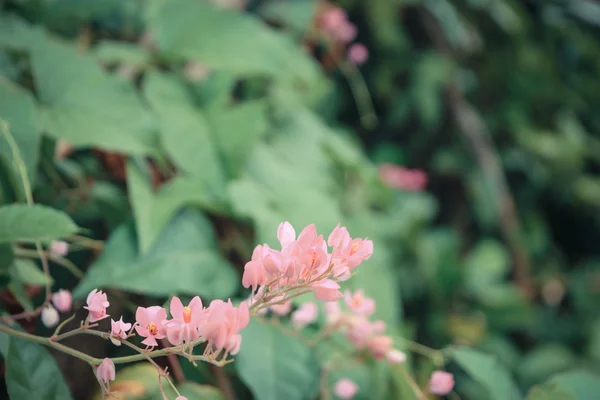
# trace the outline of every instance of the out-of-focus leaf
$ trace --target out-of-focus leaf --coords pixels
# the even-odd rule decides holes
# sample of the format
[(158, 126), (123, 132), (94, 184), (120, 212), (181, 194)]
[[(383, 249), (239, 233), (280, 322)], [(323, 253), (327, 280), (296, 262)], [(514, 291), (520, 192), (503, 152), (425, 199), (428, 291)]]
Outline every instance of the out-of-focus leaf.
[(257, 400), (278, 400), (283, 399), (300, 400), (314, 397), (318, 388), (319, 371), (311, 350), (296, 338), (284, 334), (277, 327), (252, 319), (248, 327), (241, 331), (243, 345), (236, 357), (235, 366), (241, 379), (252, 391)]
[(185, 210), (175, 216), (161, 233), (156, 242), (146, 254), (140, 255), (138, 251), (135, 231), (131, 224), (125, 224), (114, 231), (106, 245), (103, 254), (90, 268), (85, 278), (74, 291), (73, 295), (81, 298), (91, 290), (98, 287), (108, 287), (143, 293), (153, 296), (166, 296), (176, 293), (202, 296), (208, 298), (226, 298), (232, 295), (239, 285), (239, 277), (230, 263), (218, 253), (216, 242), (211, 224), (199, 211)]
[[(36, 174), (40, 140), (40, 129), (38, 124), (35, 104), (33, 98), (30, 93), (13, 84), (8, 80), (0, 76), (0, 120), (4, 120), (8, 125), (9, 131), (16, 143), (27, 170), (27, 174), (31, 183), (34, 184)], [(12, 152), (6, 138), (0, 132), (0, 154), (3, 154), (9, 161), (14, 161)]]
[(289, 26), (301, 34), (305, 32), (313, 21), (317, 8), (317, 3), (309, 0), (300, 0), (302, 1), (280, 2), (270, 2), (263, 5), (260, 9), (260, 14), (267, 19), (274, 20)]
[(540, 345), (523, 357), (517, 370), (520, 380), (527, 385), (531, 385), (545, 380), (554, 374), (565, 371), (577, 365), (577, 360), (574, 354), (565, 347), (557, 345)]
[[(46, 278), (43, 272), (33, 261), (29, 260), (22, 260), (20, 259), (15, 261), (12, 267), (16, 273), (16, 277), (24, 284), (41, 286), (45, 284)], [(53, 282), (52, 278), (50, 276), (50, 281)]]
[(8, 49), (24, 51), (30, 49), (36, 42), (44, 40), (44, 33), (41, 28), (28, 25), (26, 22), (14, 15), (8, 14), (0, 13), (0, 47), (4, 47)]
[[(8, 349), (0, 348), (3, 353), (6, 364), (6, 373), (5, 378), (9, 397), (13, 399), (65, 400), (70, 400), (72, 397), (59, 369), (54, 359), (42, 345), (11, 337), (9, 342)], [(7, 336), (3, 332), (0, 336)]]
[(72, 145), (78, 147), (98, 146), (105, 149), (124, 153), (143, 154), (153, 153), (157, 151), (155, 128), (153, 120), (130, 84), (113, 77), (102, 71), (92, 56), (79, 54), (74, 46), (53, 40), (47, 40), (37, 44), (32, 52), (32, 67), (42, 109), (42, 124), (45, 131), (52, 136), (65, 139)]
[(184, 171), (202, 180), (209, 191), (217, 196), (223, 196), (225, 192), (225, 176), (214, 141), (210, 134), (210, 127), (202, 111), (193, 105), (192, 101), (182, 83), (172, 76), (153, 73), (146, 77), (144, 91), (154, 111), (159, 118), (161, 127), (161, 141), (175, 164)]
[(457, 348), (451, 350), (452, 359), (456, 362), (475, 380), (487, 389), (489, 398), (496, 400), (516, 400), (523, 399), (507, 370), (497, 361), (495, 357), (467, 348)]
[(267, 27), (250, 15), (218, 8), (208, 3), (191, 0), (174, 0), (164, 3), (152, 19), (150, 25), (154, 33), (158, 47), (165, 55), (174, 59), (197, 59), (213, 68), (231, 71), (242, 75), (265, 74), (293, 81), (299, 80), (305, 84), (310, 84), (321, 76), (315, 63), (289, 38), (282, 33), (278, 33)]
[(600, 392), (600, 376), (584, 370), (578, 370), (576, 371), (568, 372), (554, 376), (548, 383), (553, 384), (561, 390), (570, 393), (578, 400), (591, 400), (596, 398)]
[(94, 54), (101, 62), (109, 64), (118, 64), (122, 63), (127, 65), (144, 66), (150, 61), (150, 54), (140, 46), (136, 46), (132, 44), (116, 41), (103, 40), (94, 49)]
[(577, 400), (577, 398), (572, 394), (560, 388), (555, 385), (549, 384), (545, 384), (543, 385), (539, 385), (532, 388), (527, 395), (526, 400)]
[(36, 205), (13, 204), (0, 207), (0, 243), (19, 241), (23, 242), (46, 241), (60, 238), (68, 236), (77, 232), (78, 228), (68, 215), (62, 212), (46, 206)]
[(499, 242), (492, 240), (481, 240), (466, 258), (465, 263), (467, 284), (474, 292), (485, 291), (489, 284), (501, 281), (508, 272), (510, 259), (506, 250)]

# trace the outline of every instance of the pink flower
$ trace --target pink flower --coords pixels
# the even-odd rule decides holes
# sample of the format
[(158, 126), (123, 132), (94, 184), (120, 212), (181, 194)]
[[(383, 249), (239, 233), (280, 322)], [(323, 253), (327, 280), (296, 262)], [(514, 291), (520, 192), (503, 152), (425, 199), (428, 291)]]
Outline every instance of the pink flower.
[(191, 343), (199, 338), (198, 327), (202, 319), (204, 312), (201, 299), (196, 295), (190, 302), (188, 306), (184, 307), (181, 301), (178, 297), (173, 297), (170, 304), (170, 312), (174, 319), (167, 324), (167, 336), (169, 341), (174, 345), (179, 345), (183, 343)]
[(52, 305), (48, 305), (42, 310), (41, 315), (41, 320), (44, 325), (45, 326), (49, 328), (53, 327), (57, 325), (59, 321), (59, 315), (57, 311)]
[(121, 318), (117, 321), (111, 319), (111, 335), (113, 335), (121, 339), (126, 339), (127, 337), (127, 333), (131, 328), (132, 324), (130, 323), (124, 323), (121, 315)]
[(352, 399), (356, 394), (358, 390), (358, 386), (350, 379), (345, 378), (337, 381), (335, 385), (334, 391), (337, 397), (341, 399)]
[(452, 391), (455, 384), (453, 374), (443, 371), (434, 371), (431, 376), (429, 383), (429, 391), (433, 394), (441, 395), (445, 395)]
[(388, 336), (380, 335), (381, 336), (376, 336), (370, 339), (369, 340), (366, 345), (367, 349), (370, 351), (374, 358), (379, 360), (385, 358), (388, 353), (393, 346), (393, 342), (392, 338)]
[(82, 307), (89, 311), (89, 322), (93, 323), (94, 322), (101, 320), (109, 316), (106, 311), (110, 304), (107, 300), (106, 294), (101, 291), (94, 289), (88, 295), (86, 300), (87, 306)]
[(327, 302), (332, 301), (336, 301), (340, 299), (343, 295), (339, 290), (340, 286), (335, 282), (328, 279), (314, 284), (312, 286), (314, 293), (315, 298), (318, 300)]
[(367, 317), (371, 315), (375, 312), (375, 301), (372, 299), (364, 297), (363, 291), (359, 289), (352, 294), (349, 290), (345, 291), (344, 298), (345, 302), (349, 309), (355, 313), (363, 315)]
[(106, 383), (115, 379), (115, 366), (111, 359), (107, 358), (104, 358), (103, 362), (99, 365), (96, 371), (96, 375), (99, 381)]
[(405, 353), (401, 351), (395, 349), (391, 349), (386, 355), (386, 359), (392, 364), (399, 364), (405, 362), (407, 357)]
[(323, 29), (330, 33), (337, 32), (342, 28), (344, 24), (347, 20), (347, 16), (344, 10), (337, 7), (333, 7), (328, 10), (322, 14), (320, 19), (320, 23)]
[(296, 234), (294, 228), (289, 222), (285, 221), (279, 225), (277, 232), (277, 237), (280, 242), (283, 250), (294, 242), (296, 238)]
[(175, 400), (188, 400), (188, 398), (184, 396), (180, 395), (178, 396), (177, 396)]
[(275, 304), (269, 307), (269, 311), (270, 310), (274, 313), (280, 316), (284, 316), (288, 314), (291, 310), (292, 308), (292, 304), (289, 300), (279, 304)]
[(357, 35), (357, 29), (355, 25), (348, 21), (345, 21), (341, 28), (335, 33), (335, 37), (342, 43), (348, 43), (355, 39)]
[(263, 246), (259, 245), (254, 249), (251, 260), (245, 265), (244, 272), (242, 279), (242, 283), (245, 288), (253, 287), (252, 288), (253, 293), (258, 286), (266, 283), (267, 279), (264, 269), (264, 257), (269, 254), (270, 249), (267, 245)]
[(361, 65), (365, 63), (368, 59), (369, 55), (368, 49), (363, 44), (359, 43), (354, 43), (356, 44), (351, 45), (348, 51), (348, 58), (350, 62), (357, 65)]
[(388, 186), (396, 189), (412, 191), (422, 191), (426, 187), (428, 179), (426, 173), (419, 169), (410, 170), (400, 166), (389, 163), (384, 163), (379, 166), (379, 175), (382, 182)]
[(318, 308), (316, 304), (308, 302), (304, 304), (297, 310), (293, 313), (291, 318), (292, 324), (296, 329), (300, 329), (316, 321), (318, 314)]
[(52, 241), (49, 248), (50, 253), (54, 254), (55, 255), (63, 257), (67, 255), (68, 253), (68, 243), (67, 243), (63, 241)]
[(373, 326), (367, 319), (362, 316), (358, 316), (348, 320), (348, 329), (346, 334), (346, 338), (358, 349), (364, 348), (368, 340), (374, 332)]
[(62, 289), (52, 295), (52, 301), (54, 305), (59, 311), (64, 313), (70, 311), (72, 306), (72, 298), (71, 293), (67, 290)]
[(341, 319), (341, 313), (339, 305), (337, 302), (328, 302), (324, 305), (326, 317), (326, 321), (327, 325), (334, 325), (338, 323)]
[(227, 303), (221, 300), (213, 300), (210, 304), (199, 327), (199, 334), (208, 342), (207, 346), (217, 353), (223, 349), (234, 355), (238, 353), (241, 343), (241, 337), (238, 332), (247, 326), (249, 322), (250, 316), (247, 302), (242, 302), (238, 308), (234, 307), (229, 299)]
[(159, 306), (152, 306), (147, 308), (142, 307), (138, 307), (136, 311), (136, 320), (138, 324), (135, 327), (137, 333), (141, 336), (147, 338), (141, 342), (147, 346), (158, 346), (156, 339), (162, 339), (166, 337), (164, 330), (164, 322), (167, 317), (166, 310)]

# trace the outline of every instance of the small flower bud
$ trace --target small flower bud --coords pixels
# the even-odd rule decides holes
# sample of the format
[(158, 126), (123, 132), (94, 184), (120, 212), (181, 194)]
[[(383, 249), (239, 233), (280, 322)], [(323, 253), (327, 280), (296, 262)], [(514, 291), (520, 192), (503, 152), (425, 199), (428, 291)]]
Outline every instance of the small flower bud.
[(358, 386), (350, 379), (345, 378), (339, 380), (336, 384), (334, 389), (335, 395), (341, 399), (352, 399), (356, 394), (358, 390)]
[(452, 391), (454, 384), (454, 379), (453, 374), (443, 371), (434, 371), (431, 376), (429, 383), (429, 391), (433, 394), (441, 395), (445, 395)]
[(175, 400), (188, 400), (188, 398), (184, 396), (180, 395), (178, 396), (177, 396)]
[(52, 295), (52, 301), (55, 307), (61, 312), (65, 313), (71, 311), (72, 302), (72, 298), (71, 293), (67, 290), (62, 289)]
[(390, 363), (395, 364), (399, 364), (405, 362), (407, 357), (405, 353), (401, 351), (395, 349), (391, 349), (386, 355), (386, 358)]
[(57, 325), (59, 321), (59, 315), (57, 311), (53, 306), (49, 305), (48, 306), (44, 308), (41, 314), (41, 318), (42, 322), (45, 326), (49, 328), (53, 327)]
[(105, 357), (103, 361), (98, 367), (96, 373), (97, 379), (103, 382), (106, 383), (115, 379), (115, 368), (114, 364), (111, 359)]
[(63, 257), (67, 255), (68, 253), (68, 245), (66, 242), (62, 241), (53, 241), (50, 246), (49, 250), (52, 254)]

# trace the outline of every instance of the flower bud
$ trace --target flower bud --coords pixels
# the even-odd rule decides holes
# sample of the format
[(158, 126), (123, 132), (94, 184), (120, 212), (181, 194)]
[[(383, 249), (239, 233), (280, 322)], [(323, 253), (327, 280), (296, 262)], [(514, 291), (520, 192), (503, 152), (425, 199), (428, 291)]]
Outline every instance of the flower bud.
[(395, 349), (391, 349), (386, 355), (386, 358), (390, 363), (395, 364), (399, 364), (405, 362), (407, 357), (405, 353), (401, 351)]
[(103, 361), (98, 367), (96, 373), (98, 380), (107, 383), (115, 379), (115, 368), (114, 364), (111, 359), (105, 357)]
[(429, 384), (429, 391), (434, 394), (441, 395), (445, 395), (452, 391), (454, 384), (454, 379), (453, 374), (443, 371), (434, 371), (431, 376)]
[(334, 391), (337, 397), (341, 399), (349, 399), (353, 398), (356, 394), (358, 390), (358, 386), (350, 379), (345, 378), (338, 381), (335, 386)]
[(71, 311), (72, 302), (72, 298), (71, 293), (67, 290), (62, 289), (52, 295), (52, 303), (54, 304), (55, 308), (64, 313)]
[(66, 242), (62, 241), (52, 241), (50, 245), (49, 250), (52, 254), (63, 257), (67, 255), (68, 253), (68, 245)]
[(41, 318), (42, 322), (45, 326), (49, 328), (53, 327), (57, 325), (59, 321), (59, 315), (57, 311), (53, 306), (49, 305), (48, 306), (44, 308), (41, 314)]

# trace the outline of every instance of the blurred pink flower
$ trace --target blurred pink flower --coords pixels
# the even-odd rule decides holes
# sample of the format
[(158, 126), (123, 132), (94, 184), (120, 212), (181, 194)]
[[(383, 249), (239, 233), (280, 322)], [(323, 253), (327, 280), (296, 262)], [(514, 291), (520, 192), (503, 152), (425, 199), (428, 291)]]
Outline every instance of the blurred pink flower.
[(379, 166), (379, 175), (382, 182), (390, 187), (402, 190), (417, 191), (422, 191), (426, 187), (428, 180), (426, 173), (419, 169), (410, 170), (400, 166), (389, 163), (384, 163)]
[(356, 394), (358, 390), (358, 386), (351, 380), (346, 378), (344, 378), (337, 381), (335, 385), (334, 391), (337, 397), (341, 399), (352, 399)]
[(454, 384), (454, 379), (453, 374), (443, 371), (434, 371), (431, 376), (429, 383), (429, 391), (434, 394), (441, 395), (445, 395), (452, 391)]
[(64, 289), (60, 289), (60, 290), (52, 295), (52, 301), (55, 307), (61, 312), (65, 313), (70, 311), (72, 306), (72, 297), (70, 291)]
[(318, 308), (316, 304), (309, 302), (310, 303), (305, 303), (297, 310), (293, 313), (291, 318), (292, 324), (296, 329), (300, 329), (316, 321), (318, 314)]
[(145, 307), (138, 307), (136, 311), (136, 320), (138, 324), (135, 327), (137, 333), (141, 336), (146, 338), (141, 342), (147, 346), (158, 346), (156, 339), (162, 339), (166, 337), (164, 330), (167, 316), (166, 311), (163, 307), (157, 306)]
[(289, 300), (279, 304), (275, 304), (269, 307), (269, 311), (270, 310), (274, 313), (280, 316), (284, 316), (290, 313), (290, 312), (292, 308), (292, 304)]
[(107, 300), (106, 294), (101, 291), (94, 289), (88, 295), (86, 301), (88, 305), (83, 307), (89, 311), (89, 322), (95, 322), (103, 319), (109, 316), (106, 311), (110, 304)]
[(67, 242), (63, 241), (52, 241), (49, 248), (50, 253), (54, 254), (55, 255), (63, 257), (67, 255), (69, 247)]
[(105, 358), (102, 362), (98, 367), (96, 371), (96, 375), (99, 381), (106, 383), (115, 379), (115, 366), (110, 358)]
[(170, 307), (170, 312), (173, 319), (166, 324), (166, 332), (169, 342), (174, 345), (179, 345), (183, 343), (191, 343), (199, 338), (198, 327), (203, 317), (204, 311), (201, 299), (197, 295), (190, 301), (189, 305), (184, 307), (180, 299), (174, 296), (171, 300)]
[(325, 30), (330, 33), (337, 32), (341, 29), (346, 22), (347, 18), (346, 12), (342, 9), (337, 7), (333, 7), (324, 12), (320, 17), (320, 21), (321, 27)]
[(111, 335), (113, 335), (121, 339), (126, 339), (127, 337), (127, 332), (131, 328), (132, 324), (130, 323), (124, 323), (121, 315), (121, 318), (117, 321), (111, 319)]
[(344, 298), (345, 302), (349, 309), (355, 313), (363, 315), (367, 317), (371, 315), (375, 312), (375, 302), (373, 299), (365, 297), (363, 291), (359, 289), (353, 293), (348, 290), (345, 291)]
[(177, 396), (175, 400), (188, 400), (188, 398), (184, 396), (180, 395), (178, 396)]
[(348, 21), (344, 21), (344, 22), (337, 32), (336, 31), (334, 35), (340, 42), (345, 43), (349, 43), (356, 38), (357, 34), (357, 30), (356, 26), (352, 23)]
[(407, 357), (405, 353), (401, 351), (395, 349), (391, 349), (386, 355), (386, 358), (390, 363), (395, 364), (399, 364), (405, 362)]
[(368, 60), (369, 54), (367, 47), (360, 43), (356, 43), (351, 45), (348, 51), (348, 58), (351, 63), (358, 65), (362, 65)]
[(334, 325), (338, 323), (341, 319), (341, 314), (340, 307), (338, 303), (339, 302), (328, 302), (324, 305), (326, 316), (326, 321), (328, 325)]
[(391, 337), (383, 335), (379, 335), (371, 338), (366, 344), (367, 348), (371, 353), (375, 359), (381, 359), (385, 358), (388, 353), (391, 349), (393, 345), (393, 341)]

